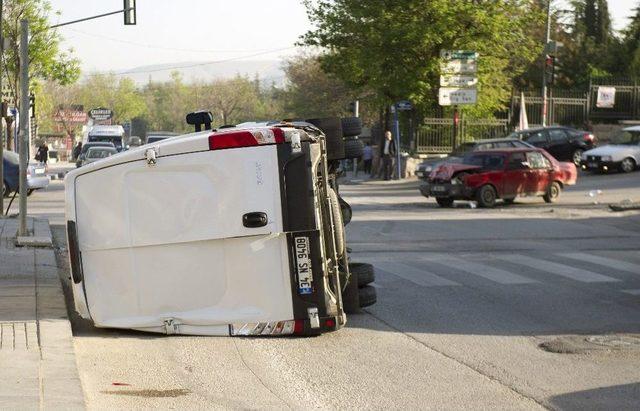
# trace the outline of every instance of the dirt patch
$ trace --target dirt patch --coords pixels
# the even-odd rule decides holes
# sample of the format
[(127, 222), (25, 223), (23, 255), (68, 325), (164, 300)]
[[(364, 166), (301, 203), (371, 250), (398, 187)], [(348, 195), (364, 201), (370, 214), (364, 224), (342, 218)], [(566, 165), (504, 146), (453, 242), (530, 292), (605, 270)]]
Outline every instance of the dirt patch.
[(599, 351), (640, 351), (640, 335), (636, 334), (606, 334), (602, 335), (566, 336), (543, 342), (538, 345), (541, 349), (549, 352), (561, 354), (581, 354)]
[(144, 389), (140, 390), (114, 390), (100, 391), (104, 394), (114, 395), (129, 396), (151, 398), (173, 398), (177, 397), (184, 396), (191, 393), (191, 391), (187, 389), (168, 389), (164, 390), (148, 389)]

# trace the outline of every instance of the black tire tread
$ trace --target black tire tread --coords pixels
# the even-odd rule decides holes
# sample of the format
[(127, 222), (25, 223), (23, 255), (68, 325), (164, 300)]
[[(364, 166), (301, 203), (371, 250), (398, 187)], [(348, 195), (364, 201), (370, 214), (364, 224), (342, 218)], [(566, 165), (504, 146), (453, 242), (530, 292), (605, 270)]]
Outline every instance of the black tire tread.
[(372, 286), (368, 285), (363, 287), (359, 289), (359, 303), (361, 308), (367, 307), (373, 305), (377, 302), (377, 293), (376, 289)]
[(366, 263), (361, 263), (353, 262), (349, 264), (349, 270), (352, 276), (356, 276), (359, 288), (361, 288), (375, 281), (375, 270), (372, 264)]
[(346, 117), (341, 119), (342, 132), (344, 137), (350, 137), (359, 136), (362, 132), (362, 122), (360, 118), (356, 117)]
[(349, 138), (344, 141), (344, 145), (345, 157), (347, 159), (358, 158), (362, 157), (363, 153), (364, 145), (362, 141), (356, 138)]
[(343, 138), (342, 123), (340, 118), (334, 117), (336, 118), (319, 118), (306, 120), (308, 123), (312, 124), (322, 130), (326, 137), (327, 155), (328, 160), (339, 160), (344, 158), (344, 143)]

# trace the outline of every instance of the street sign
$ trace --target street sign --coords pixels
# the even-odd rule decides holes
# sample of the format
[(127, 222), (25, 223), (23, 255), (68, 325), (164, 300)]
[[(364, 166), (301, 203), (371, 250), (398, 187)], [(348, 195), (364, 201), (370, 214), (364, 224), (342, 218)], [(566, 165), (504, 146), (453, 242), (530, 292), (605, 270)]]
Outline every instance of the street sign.
[(395, 104), (395, 105), (399, 111), (409, 111), (413, 109), (413, 105), (412, 104), (410, 101), (404, 100), (405, 101), (400, 101)]
[(477, 76), (445, 74), (440, 76), (440, 86), (445, 87), (473, 87), (477, 86), (478, 80)]
[(440, 50), (440, 57), (445, 60), (478, 60), (479, 55), (476, 51), (462, 50)]
[(477, 73), (477, 60), (461, 60), (458, 59), (445, 61), (441, 64), (441, 73), (458, 74), (473, 74)]
[(113, 111), (109, 109), (103, 108), (94, 108), (89, 111), (88, 114), (90, 118), (96, 121), (103, 121), (110, 120), (113, 116)]
[(444, 106), (456, 105), (475, 104), (477, 101), (477, 89), (450, 88), (452, 87), (443, 87), (439, 89), (439, 105)]

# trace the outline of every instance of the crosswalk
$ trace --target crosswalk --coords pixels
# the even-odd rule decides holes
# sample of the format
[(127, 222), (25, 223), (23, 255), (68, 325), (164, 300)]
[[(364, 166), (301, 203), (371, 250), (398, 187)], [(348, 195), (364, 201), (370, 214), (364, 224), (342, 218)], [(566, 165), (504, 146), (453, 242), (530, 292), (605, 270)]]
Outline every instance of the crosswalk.
[(379, 279), (377, 288), (385, 288), (385, 282), (401, 279), (421, 287), (457, 287), (484, 282), (508, 286), (546, 284), (562, 281), (566, 284), (579, 283), (596, 285), (601, 284), (609, 285), (629, 295), (640, 295), (640, 257), (630, 251), (613, 256), (605, 256), (590, 252), (563, 252), (540, 255), (521, 253), (469, 253), (461, 255), (442, 253), (381, 253), (352, 256), (354, 260), (370, 262), (375, 266)]

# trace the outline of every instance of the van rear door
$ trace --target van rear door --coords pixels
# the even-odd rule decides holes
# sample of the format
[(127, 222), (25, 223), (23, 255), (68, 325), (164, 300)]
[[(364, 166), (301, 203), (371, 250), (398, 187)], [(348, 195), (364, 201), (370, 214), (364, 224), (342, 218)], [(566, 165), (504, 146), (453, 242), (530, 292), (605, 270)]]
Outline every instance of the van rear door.
[[(88, 311), (97, 326), (135, 328), (161, 332), (167, 323), (200, 328), (198, 333), (228, 334), (228, 324), (292, 319), (291, 282), (286, 237), (282, 232), (282, 212), (276, 146), (267, 145), (215, 151), (190, 152), (158, 157), (156, 165), (148, 165), (145, 160), (129, 161), (82, 174), (79, 168), (74, 184), (76, 227)], [(259, 222), (261, 215), (266, 215), (266, 225)], [(248, 218), (255, 223), (247, 224)]]

